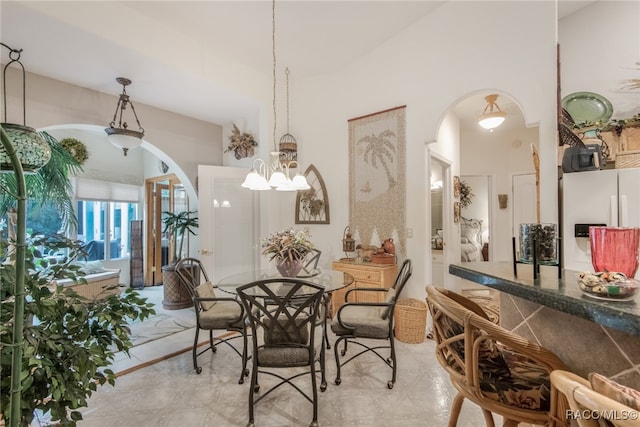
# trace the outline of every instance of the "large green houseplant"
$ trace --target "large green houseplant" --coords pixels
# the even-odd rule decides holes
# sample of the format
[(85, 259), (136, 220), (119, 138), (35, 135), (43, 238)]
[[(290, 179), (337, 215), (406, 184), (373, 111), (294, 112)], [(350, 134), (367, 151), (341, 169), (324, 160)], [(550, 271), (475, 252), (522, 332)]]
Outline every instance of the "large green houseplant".
[[(3, 127), (0, 131), (3, 146), (12, 163), (13, 174), (2, 174), (0, 181), (0, 214), (14, 215), (16, 227), (9, 226), (0, 240), (0, 391), (0, 421), (14, 427), (31, 425), (36, 409), (50, 415), (51, 420), (65, 426), (74, 426), (82, 416), (76, 409), (87, 405), (86, 399), (96, 390), (98, 384), (115, 383), (115, 374), (107, 368), (113, 360), (116, 351), (127, 351), (131, 346), (128, 323), (132, 319), (143, 319), (154, 313), (152, 306), (130, 289), (120, 297), (112, 295), (100, 300), (87, 300), (79, 296), (72, 290), (56, 286), (56, 279), (68, 278), (83, 282), (81, 268), (72, 263), (82, 251), (81, 241), (72, 241), (62, 236), (26, 238), (26, 198), (30, 197), (40, 201), (60, 200), (60, 209), (67, 211), (66, 223), (74, 223), (69, 175), (77, 165), (56, 143), (54, 139), (45, 135), (52, 149), (52, 160), (36, 174), (25, 179), (17, 155)], [(37, 248), (67, 251), (68, 256), (52, 266)]]
[[(198, 227), (198, 219), (195, 215), (196, 211), (184, 211), (176, 213), (164, 211), (162, 220), (164, 225), (163, 232), (169, 234), (171, 241), (172, 252), (170, 264), (162, 267), (163, 292), (164, 292), (163, 308), (171, 310), (189, 307), (192, 305), (191, 297), (187, 289), (183, 286), (179, 277), (176, 271), (176, 265), (182, 258), (184, 243), (187, 233), (195, 235), (195, 231)], [(199, 271), (192, 271), (191, 274), (195, 277), (199, 277)]]
[[(27, 426), (32, 422), (35, 410), (40, 410), (62, 426), (74, 426), (82, 417), (76, 409), (87, 406), (87, 400), (100, 384), (115, 384), (115, 374), (108, 367), (113, 362), (116, 352), (123, 351), (127, 353), (131, 346), (129, 322), (136, 319), (144, 319), (155, 312), (153, 306), (132, 289), (128, 289), (122, 294), (87, 300), (72, 290), (54, 286), (56, 279), (69, 278), (82, 283), (84, 274), (79, 265), (73, 262), (82, 252), (82, 242), (56, 236), (30, 238), (25, 254), (23, 339), (20, 371), (21, 401), (20, 421), (10, 419), (11, 360), (11, 345), (13, 338), (13, 307), (16, 302), (14, 287), (16, 281), (15, 252), (4, 238), (0, 243), (0, 297), (1, 301), (0, 318), (0, 410), (3, 416), (13, 426)], [(69, 256), (52, 265), (37, 248), (68, 251)]]

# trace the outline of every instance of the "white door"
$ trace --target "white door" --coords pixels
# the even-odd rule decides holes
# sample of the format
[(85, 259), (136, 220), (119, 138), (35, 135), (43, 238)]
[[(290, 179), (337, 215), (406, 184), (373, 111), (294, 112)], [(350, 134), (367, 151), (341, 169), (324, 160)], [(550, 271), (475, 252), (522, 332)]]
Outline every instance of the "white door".
[(640, 169), (634, 168), (632, 169), (618, 169), (619, 206), (619, 225), (623, 227), (640, 227)]
[(248, 171), (247, 169), (227, 167), (198, 165), (199, 224), (200, 258), (210, 279), (214, 283), (225, 277), (241, 272), (259, 268), (259, 235), (259, 200), (256, 192), (240, 187)]
[[(451, 197), (451, 190), (449, 184), (451, 177), (451, 162), (427, 148), (427, 162), (429, 166), (425, 183), (428, 190), (427, 200), (429, 204), (428, 209), (428, 222), (425, 226), (429, 231), (429, 257), (427, 261), (427, 270), (431, 272), (431, 284), (448, 288), (451, 277), (448, 273), (448, 266), (452, 258), (455, 262), (459, 261), (459, 246), (449, 244), (453, 231), (449, 219), (453, 217), (449, 206), (452, 206)], [(451, 253), (456, 251), (458, 247), (457, 257), (452, 257)]]

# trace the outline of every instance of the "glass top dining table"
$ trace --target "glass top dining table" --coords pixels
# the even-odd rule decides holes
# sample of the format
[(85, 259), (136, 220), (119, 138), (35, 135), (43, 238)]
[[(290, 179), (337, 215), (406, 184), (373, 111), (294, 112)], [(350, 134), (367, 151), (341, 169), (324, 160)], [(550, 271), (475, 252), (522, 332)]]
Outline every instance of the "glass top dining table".
[[(349, 274), (333, 270), (313, 269), (308, 272), (302, 271), (296, 278), (304, 280), (323, 287), (326, 293), (341, 289), (353, 283), (354, 278)], [(216, 283), (216, 287), (221, 290), (228, 293), (233, 294), (237, 293), (236, 289), (241, 286), (256, 281), (271, 278), (283, 277), (277, 271), (266, 269), (261, 270), (255, 270), (242, 272), (223, 278)]]

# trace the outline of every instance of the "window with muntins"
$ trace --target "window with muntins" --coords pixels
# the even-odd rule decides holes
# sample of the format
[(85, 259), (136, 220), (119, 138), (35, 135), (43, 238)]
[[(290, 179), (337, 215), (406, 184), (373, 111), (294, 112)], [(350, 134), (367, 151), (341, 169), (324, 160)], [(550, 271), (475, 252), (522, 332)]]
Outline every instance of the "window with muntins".
[(87, 254), (86, 260), (112, 260), (124, 258), (128, 258), (130, 253), (130, 221), (138, 219), (140, 187), (132, 185), (75, 178), (76, 205), (78, 221), (77, 239), (86, 243), (85, 250)]

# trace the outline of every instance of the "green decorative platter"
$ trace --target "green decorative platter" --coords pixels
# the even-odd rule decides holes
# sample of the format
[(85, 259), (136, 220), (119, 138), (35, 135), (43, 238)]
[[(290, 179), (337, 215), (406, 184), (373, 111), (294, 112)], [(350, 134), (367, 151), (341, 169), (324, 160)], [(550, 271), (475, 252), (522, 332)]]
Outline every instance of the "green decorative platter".
[(613, 113), (613, 107), (609, 100), (598, 94), (590, 92), (576, 92), (566, 96), (562, 100), (562, 106), (571, 116), (576, 124), (587, 122), (597, 122), (606, 123), (611, 117)]

